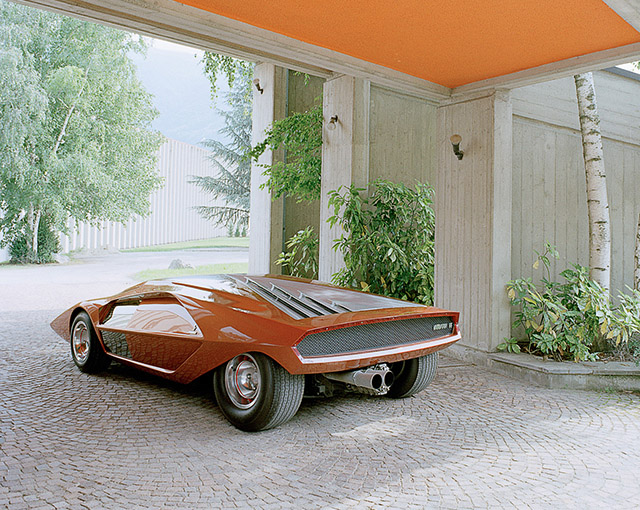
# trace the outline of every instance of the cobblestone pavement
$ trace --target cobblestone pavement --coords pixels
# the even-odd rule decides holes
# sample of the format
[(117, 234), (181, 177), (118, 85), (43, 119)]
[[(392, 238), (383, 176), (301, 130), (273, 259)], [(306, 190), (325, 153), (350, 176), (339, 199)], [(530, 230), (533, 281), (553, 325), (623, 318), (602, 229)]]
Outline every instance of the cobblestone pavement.
[(217, 408), (206, 380), (182, 387), (114, 364), (104, 375), (83, 375), (72, 365), (67, 344), (49, 329), (48, 323), (60, 310), (0, 313), (0, 508), (23, 509), (252, 508), (492, 508), (637, 508), (640, 503), (640, 399), (637, 395), (539, 389), (441, 356), (442, 366), (434, 383), (417, 397), (399, 401), (358, 395), (329, 399), (305, 400), (295, 419), (274, 430), (252, 434), (240, 432), (227, 423)]
[[(307, 508), (311, 509), (476, 508), (640, 508), (640, 396), (630, 394), (542, 389), (442, 357), (437, 378), (427, 390), (412, 398), (399, 401), (358, 395), (328, 399), (305, 400), (295, 418), (274, 430), (252, 434), (237, 431), (222, 417), (211, 395), (210, 381), (201, 380), (184, 387), (114, 364), (102, 376), (80, 374), (71, 360), (68, 345), (49, 328), (49, 322), (66, 307), (82, 299), (113, 293), (133, 283), (126, 276), (150, 261), (121, 255), (85, 261), (80, 267), (0, 267), (0, 509), (125, 509)], [(247, 257), (225, 253), (211, 254), (212, 262), (222, 262), (221, 257)], [(169, 263), (150, 255), (160, 268)]]

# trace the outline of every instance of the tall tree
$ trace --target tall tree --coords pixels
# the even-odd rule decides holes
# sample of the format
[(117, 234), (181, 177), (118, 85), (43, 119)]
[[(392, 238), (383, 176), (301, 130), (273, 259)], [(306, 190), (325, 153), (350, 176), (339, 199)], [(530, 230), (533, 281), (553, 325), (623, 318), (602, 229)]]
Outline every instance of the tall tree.
[(225, 120), (225, 127), (220, 130), (220, 134), (229, 141), (224, 142), (214, 139), (204, 140), (203, 145), (212, 151), (211, 159), (216, 173), (211, 176), (193, 176), (191, 181), (206, 192), (211, 194), (212, 200), (221, 200), (225, 202), (225, 206), (215, 205), (199, 206), (197, 209), (204, 218), (222, 226), (226, 226), (231, 234), (240, 231), (246, 232), (249, 217), (251, 162), (249, 155), (251, 148), (252, 110), (252, 93), (251, 88), (254, 64), (206, 51), (202, 59), (205, 75), (210, 80), (212, 100), (218, 102), (218, 91), (217, 80), (222, 77), (226, 78), (230, 90), (224, 97), (226, 104), (230, 106), (230, 110), (217, 109)]
[(635, 249), (634, 256), (634, 288), (640, 292), (640, 215), (639, 215), (637, 227), (636, 232)]
[(230, 91), (225, 96), (226, 102), (230, 106), (229, 110), (218, 109), (225, 120), (225, 127), (220, 130), (220, 134), (227, 138), (227, 142), (211, 139), (204, 141), (203, 145), (212, 151), (211, 160), (215, 169), (215, 176), (192, 176), (192, 182), (211, 195), (212, 200), (222, 199), (227, 205), (216, 205), (200, 206), (196, 209), (205, 218), (228, 228), (231, 234), (238, 231), (246, 231), (249, 217), (251, 161), (248, 154), (251, 150), (252, 108), (250, 90), (252, 74), (248, 77), (237, 71)]
[(45, 226), (55, 234), (64, 227), (69, 216), (81, 221), (96, 222), (102, 220), (125, 221), (133, 214), (148, 214), (150, 193), (161, 184), (155, 166), (155, 154), (161, 142), (161, 136), (150, 129), (151, 120), (157, 115), (149, 95), (137, 80), (134, 66), (127, 55), (130, 51), (144, 52), (144, 44), (140, 39), (124, 32), (0, 0), (0, 212), (0, 229), (5, 244), (25, 246), (24, 259), (28, 261), (47, 259), (50, 254), (41, 252), (39, 241), (43, 218)]
[(600, 125), (600, 119), (598, 113), (593, 77), (592, 73), (585, 73), (574, 76), (577, 98), (582, 140), (585, 171), (589, 222), (589, 258), (590, 278), (598, 283), (607, 291), (610, 287), (610, 273), (611, 245), (610, 222), (605, 170)]

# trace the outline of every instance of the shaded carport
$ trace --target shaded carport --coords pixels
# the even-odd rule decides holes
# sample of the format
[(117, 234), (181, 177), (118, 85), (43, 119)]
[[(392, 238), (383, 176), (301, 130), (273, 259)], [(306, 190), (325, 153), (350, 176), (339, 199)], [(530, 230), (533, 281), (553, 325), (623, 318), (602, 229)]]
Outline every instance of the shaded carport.
[[(510, 89), (640, 58), (640, 3), (634, 0), (593, 0), (505, 2), (486, 0), (459, 7), (444, 0), (428, 2), (413, 0), (401, 3), (332, 1), (301, 5), (291, 0), (274, 3), (195, 0), (119, 1), (115, 2), (38, 0), (27, 3), (257, 62), (256, 75), (265, 93), (255, 95), (254, 131), (256, 139), (272, 121), (284, 115), (283, 68), (299, 70), (324, 79), (323, 94), (325, 118), (339, 117), (338, 129), (324, 132), (322, 186), (323, 192), (342, 185), (366, 183), (368, 172), (367, 94), (371, 94), (371, 84), (428, 101), (438, 110), (432, 134), (435, 140), (436, 236), (436, 305), (461, 311), (464, 322), (466, 346), (489, 352), (510, 332), (510, 312), (503, 285), (511, 278), (512, 117)], [(273, 272), (273, 261), (282, 244), (282, 207), (259, 188), (261, 169), (257, 166), (253, 175), (250, 263), (250, 272)], [(329, 214), (324, 197), (320, 207), (320, 277), (326, 280), (342, 263), (330, 247), (336, 235), (324, 221)], [(461, 134), (465, 157), (460, 162), (454, 155), (448, 140), (452, 134)], [(265, 159), (279, 156), (266, 153)]]

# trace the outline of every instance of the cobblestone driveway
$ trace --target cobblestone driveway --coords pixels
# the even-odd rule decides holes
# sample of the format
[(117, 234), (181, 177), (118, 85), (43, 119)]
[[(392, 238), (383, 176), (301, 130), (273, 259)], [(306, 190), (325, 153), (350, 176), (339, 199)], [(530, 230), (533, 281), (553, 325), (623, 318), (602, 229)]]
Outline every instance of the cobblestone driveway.
[[(218, 410), (206, 380), (182, 387), (114, 364), (104, 375), (91, 376), (80, 373), (70, 359), (69, 346), (49, 329), (49, 323), (64, 308), (84, 298), (110, 294), (132, 283), (127, 276), (138, 264), (166, 266), (176, 253), (168, 253), (163, 261), (159, 255), (100, 257), (75, 266), (0, 267), (0, 508), (112, 509), (321, 508), (580, 508), (640, 508), (640, 397), (634, 395), (539, 389), (441, 356), (442, 366), (432, 386), (415, 397), (400, 401), (360, 396), (305, 401), (293, 420), (274, 430), (253, 434), (243, 433), (230, 426)], [(240, 259), (247, 255), (222, 252), (206, 255), (209, 263)]]
[(398, 401), (362, 396), (305, 401), (294, 420), (274, 430), (255, 434), (241, 433), (226, 422), (213, 402), (206, 380), (183, 387), (115, 365), (102, 376), (80, 374), (70, 360), (68, 346), (49, 329), (48, 323), (59, 311), (0, 312), (0, 508), (35, 508), (334, 508), (637, 508), (640, 503), (640, 399), (635, 395), (549, 390), (533, 387), (442, 357), (443, 366), (431, 387), (414, 398)]

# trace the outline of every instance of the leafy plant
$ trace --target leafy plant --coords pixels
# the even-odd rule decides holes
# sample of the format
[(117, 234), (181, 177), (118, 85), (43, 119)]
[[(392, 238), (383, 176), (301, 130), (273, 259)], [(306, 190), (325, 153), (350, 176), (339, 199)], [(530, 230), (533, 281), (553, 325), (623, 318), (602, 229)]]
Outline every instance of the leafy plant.
[(300, 277), (317, 278), (318, 272), (319, 243), (318, 238), (312, 227), (308, 227), (299, 231), (286, 242), (286, 251), (281, 253), (276, 263), (287, 269), (290, 275)]
[[(201, 60), (204, 66), (204, 73), (210, 81), (211, 93), (214, 100), (217, 96), (218, 90), (217, 80), (222, 74), (226, 77), (229, 88), (233, 89), (236, 84), (236, 80), (240, 80), (243, 83), (250, 83), (253, 78), (254, 64), (252, 63), (211, 52), (205, 52)], [(243, 88), (243, 101), (251, 101), (251, 86)]]
[(256, 161), (268, 149), (275, 151), (281, 149), (286, 150), (286, 157), (284, 161), (276, 161), (270, 165), (261, 165), (266, 169), (264, 175), (268, 175), (268, 180), (263, 186), (271, 192), (273, 199), (287, 195), (295, 198), (298, 202), (305, 201), (311, 202), (320, 198), (322, 137), (322, 125), (323, 119), (322, 106), (318, 104), (304, 113), (295, 113), (283, 119), (274, 121), (266, 133), (264, 141), (258, 144), (252, 149), (250, 156)]
[(406, 300), (429, 304), (433, 303), (434, 271), (434, 238), (435, 220), (432, 205), (433, 189), (426, 184), (417, 183), (414, 190), (403, 184), (377, 179), (373, 184), (373, 191), (367, 199), (362, 195), (365, 190), (354, 186), (330, 192), (329, 204), (334, 208), (334, 214), (329, 220), (331, 225), (339, 224), (345, 233), (334, 242), (334, 248), (342, 252), (346, 266), (333, 276), (334, 283)]
[(9, 254), (12, 261), (21, 263), (25, 262), (46, 263), (54, 262), (54, 254), (60, 251), (59, 236), (56, 230), (51, 227), (51, 219), (47, 216), (43, 216), (40, 221), (38, 227), (38, 239), (39, 239), (36, 256), (31, 252), (31, 248), (28, 244), (26, 237), (17, 237), (9, 248)]
[(503, 343), (502, 343), (497, 346), (497, 350), (502, 351), (506, 351), (512, 353), (520, 353), (521, 349), (516, 338), (505, 338)]
[[(622, 342), (626, 343), (632, 333), (640, 331), (640, 293), (634, 291), (629, 295), (619, 294), (620, 305), (613, 308), (608, 294), (598, 283), (590, 279), (588, 269), (576, 264), (560, 273), (566, 281), (562, 283), (550, 281), (550, 257), (559, 258), (554, 247), (547, 243), (543, 252), (539, 253), (534, 265), (537, 270), (541, 263), (548, 277), (542, 277), (542, 288), (538, 289), (529, 278), (512, 280), (507, 285), (507, 292), (512, 305), (516, 307), (514, 327), (522, 327), (529, 342), (529, 350), (539, 350), (542, 354), (552, 356), (555, 360), (570, 359), (576, 361), (597, 359), (592, 351), (599, 343), (608, 341), (618, 345)], [(498, 347), (508, 347), (502, 344)]]

